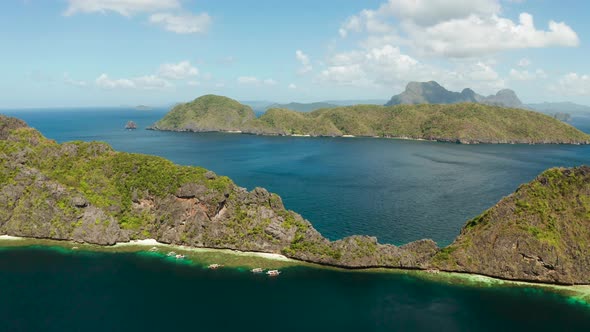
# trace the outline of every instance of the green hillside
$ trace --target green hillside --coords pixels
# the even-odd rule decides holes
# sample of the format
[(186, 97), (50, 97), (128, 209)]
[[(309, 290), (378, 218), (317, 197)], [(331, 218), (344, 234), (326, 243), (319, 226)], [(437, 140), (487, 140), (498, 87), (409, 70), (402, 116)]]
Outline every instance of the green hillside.
[(249, 106), (243, 105), (237, 101), (226, 97), (211, 95), (206, 95), (196, 99), (191, 102), (177, 105), (163, 118), (149, 129), (164, 130), (205, 132), (206, 131), (235, 131), (240, 130), (244, 123), (255, 118), (254, 112)]

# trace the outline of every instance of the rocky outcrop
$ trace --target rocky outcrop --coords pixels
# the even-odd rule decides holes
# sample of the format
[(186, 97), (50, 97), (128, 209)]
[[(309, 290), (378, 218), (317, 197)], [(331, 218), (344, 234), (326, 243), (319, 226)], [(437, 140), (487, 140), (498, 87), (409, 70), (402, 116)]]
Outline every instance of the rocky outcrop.
[(505, 198), (492, 208), (467, 223), (454, 243), (436, 255), (432, 263), (441, 269), (482, 274), (508, 279), (569, 284), (590, 283), (590, 167), (586, 166), (572, 169), (552, 169), (543, 173), (531, 183), (523, 185), (513, 194)]
[(506, 89), (500, 90), (497, 94), (488, 96), (483, 96), (476, 93), (471, 89), (467, 88), (460, 92), (453, 92), (448, 90), (433, 80), (428, 82), (409, 82), (406, 87), (405, 91), (400, 94), (394, 96), (385, 104), (386, 106), (399, 105), (430, 104), (445, 104), (468, 103), (478, 103), (496, 106), (515, 108), (525, 108), (524, 106), (513, 90)]

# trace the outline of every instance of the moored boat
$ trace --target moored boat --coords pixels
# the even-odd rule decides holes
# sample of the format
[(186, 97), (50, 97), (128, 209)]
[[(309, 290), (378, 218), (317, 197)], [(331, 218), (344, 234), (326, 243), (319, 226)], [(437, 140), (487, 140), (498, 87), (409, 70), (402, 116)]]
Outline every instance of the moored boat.
[(148, 251), (153, 252), (157, 252), (158, 250), (158, 248), (157, 247), (153, 247)]
[(184, 259), (185, 257), (186, 256), (182, 254), (179, 254), (175, 255), (175, 258), (178, 259)]
[(255, 268), (250, 271), (253, 273), (260, 273), (264, 272), (264, 269), (260, 268)]
[(207, 267), (210, 269), (213, 269), (214, 270), (219, 268), (223, 266), (224, 265), (216, 264), (211, 264)]
[(271, 276), (276, 276), (280, 275), (281, 272), (278, 270), (270, 270), (266, 272), (267, 275), (273, 277)]
[(176, 252), (172, 251), (167, 254), (168, 257), (172, 257), (177, 255)]

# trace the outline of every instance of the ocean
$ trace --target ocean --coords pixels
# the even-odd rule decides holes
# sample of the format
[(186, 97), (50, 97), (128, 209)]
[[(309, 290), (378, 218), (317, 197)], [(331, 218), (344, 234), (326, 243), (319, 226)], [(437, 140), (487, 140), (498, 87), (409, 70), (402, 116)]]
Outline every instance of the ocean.
[[(173, 264), (135, 254), (67, 254), (46, 250), (23, 248), (0, 251), (0, 329), (33, 331), (42, 330), (114, 331), (119, 330), (258, 330), (262, 329), (352, 331), (455, 331), (590, 330), (590, 309), (553, 294), (522, 287), (480, 288), (448, 285), (395, 274), (344, 272), (304, 267), (291, 268), (275, 280), (262, 279), (235, 269), (211, 272), (205, 269)], [(168, 110), (102, 109), (90, 108), (0, 111), (23, 119), (48, 137), (60, 142), (75, 140), (108, 142), (117, 150), (162, 156), (182, 165), (198, 165), (230, 177), (239, 185), (251, 189), (260, 185), (280, 195), (288, 208), (301, 214), (331, 240), (354, 234), (377, 236), (380, 242), (398, 245), (423, 238), (432, 238), (441, 246), (449, 244), (458, 234), (463, 224), (549, 167), (590, 164), (590, 146), (540, 145), (469, 145), (388, 139), (275, 137), (212, 133), (178, 133), (123, 129), (126, 122), (133, 119), (143, 129), (158, 120)], [(578, 118), (573, 125), (590, 132), (590, 119)]]

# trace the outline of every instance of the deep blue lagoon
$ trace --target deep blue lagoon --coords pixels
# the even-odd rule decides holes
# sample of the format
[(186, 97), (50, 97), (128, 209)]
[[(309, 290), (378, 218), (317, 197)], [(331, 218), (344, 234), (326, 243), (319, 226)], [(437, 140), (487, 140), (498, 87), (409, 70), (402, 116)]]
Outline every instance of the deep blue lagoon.
[[(521, 331), (590, 330), (590, 308), (569, 302), (564, 297), (524, 287), (477, 288), (436, 283), (397, 274), (342, 272), (302, 267), (290, 268), (278, 279), (257, 278), (245, 272), (229, 268), (214, 274), (205, 269), (173, 264), (135, 254), (75, 253), (65, 254), (47, 250), (21, 248), (0, 251), (0, 329), (15, 331), (193, 330), (198, 331), (224, 330), (341, 331)], [(400, 244), (423, 238), (432, 238), (442, 246), (450, 243), (467, 220), (477, 215), (547, 168), (590, 164), (590, 147), (547, 145), (465, 145), (382, 139), (263, 137), (237, 134), (156, 132), (144, 130), (127, 131), (122, 128), (131, 119), (144, 129), (161, 117), (167, 110), (142, 111), (122, 109), (21, 110), (0, 112), (22, 118), (45, 135), (60, 142), (73, 140), (106, 141), (118, 150), (162, 156), (180, 164), (201, 166), (230, 177), (239, 185), (251, 189), (259, 185), (281, 195), (287, 207), (300, 213), (328, 238), (336, 239), (353, 234), (376, 235), (382, 243)], [(583, 130), (590, 131), (590, 121), (578, 118), (574, 124)]]

